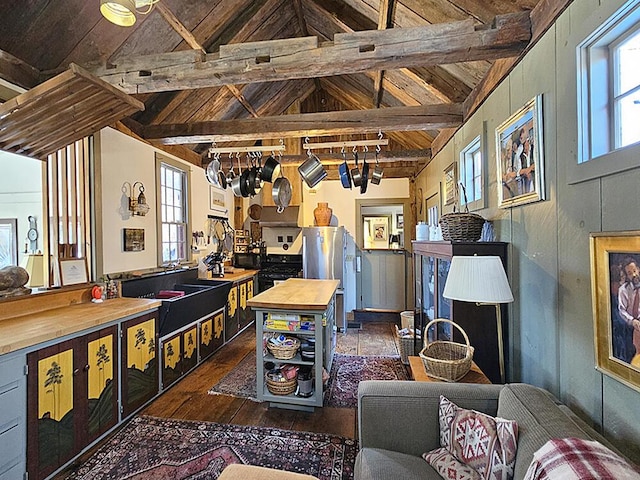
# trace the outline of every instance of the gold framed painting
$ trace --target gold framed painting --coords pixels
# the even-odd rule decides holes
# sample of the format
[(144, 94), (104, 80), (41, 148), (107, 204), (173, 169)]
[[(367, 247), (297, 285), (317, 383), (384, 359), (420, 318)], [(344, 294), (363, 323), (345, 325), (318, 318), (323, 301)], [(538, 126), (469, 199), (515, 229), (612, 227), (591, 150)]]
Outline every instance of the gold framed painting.
[(542, 94), (533, 98), (496, 128), (496, 148), (498, 192), (498, 204), (502, 209), (539, 201), (545, 199), (544, 153), (543, 133)]
[(640, 319), (640, 253), (640, 231), (625, 232), (592, 233), (590, 237), (592, 297), (592, 306), (594, 321), (594, 338), (596, 358), (596, 368), (600, 371), (640, 392)]

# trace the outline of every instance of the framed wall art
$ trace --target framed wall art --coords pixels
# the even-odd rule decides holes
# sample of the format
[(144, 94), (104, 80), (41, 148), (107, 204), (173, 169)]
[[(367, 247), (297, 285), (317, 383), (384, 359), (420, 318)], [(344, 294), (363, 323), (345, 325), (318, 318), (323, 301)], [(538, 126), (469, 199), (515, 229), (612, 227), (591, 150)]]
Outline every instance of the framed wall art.
[(88, 270), (87, 263), (85, 258), (61, 258), (59, 261), (61, 286), (63, 286), (79, 284), (88, 282)]
[(143, 251), (145, 248), (144, 229), (130, 228), (124, 228), (123, 231), (123, 239), (124, 251), (130, 252), (134, 252)]
[(506, 208), (538, 201), (545, 199), (544, 158), (542, 107), (542, 96), (538, 95), (532, 99), (499, 126), (496, 130), (496, 157), (497, 161), (498, 203), (500, 207)]
[(595, 233), (590, 236), (591, 260), (592, 306), (594, 321), (594, 338), (597, 369), (635, 389), (640, 391), (640, 323), (637, 319), (640, 315), (640, 258), (640, 231), (629, 232)]
[(444, 198), (445, 202), (444, 205), (450, 205), (456, 202), (457, 177), (456, 168), (456, 163), (454, 162), (445, 169), (444, 174)]

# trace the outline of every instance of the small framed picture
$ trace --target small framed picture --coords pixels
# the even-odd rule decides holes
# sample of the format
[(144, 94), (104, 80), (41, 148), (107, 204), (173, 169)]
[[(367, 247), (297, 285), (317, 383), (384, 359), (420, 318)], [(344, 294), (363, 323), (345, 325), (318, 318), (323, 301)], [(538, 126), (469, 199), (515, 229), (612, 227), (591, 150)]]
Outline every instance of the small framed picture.
[(590, 238), (591, 258), (592, 308), (593, 312), (596, 358), (596, 368), (604, 373), (633, 388), (640, 391), (640, 309), (640, 231), (592, 233)]
[(63, 258), (59, 260), (61, 285), (63, 286), (79, 284), (88, 282), (88, 270), (87, 263), (85, 258)]
[(456, 163), (454, 162), (445, 169), (444, 174), (444, 193), (445, 205), (450, 205), (454, 203), (456, 198), (457, 179), (456, 168)]
[(129, 252), (134, 252), (143, 251), (145, 248), (145, 242), (144, 229), (140, 229), (125, 228), (123, 231), (123, 241), (124, 251)]
[(538, 201), (545, 199), (545, 193), (543, 129), (542, 114), (542, 96), (538, 95), (502, 123), (496, 130), (496, 146), (498, 193), (498, 206), (506, 208)]

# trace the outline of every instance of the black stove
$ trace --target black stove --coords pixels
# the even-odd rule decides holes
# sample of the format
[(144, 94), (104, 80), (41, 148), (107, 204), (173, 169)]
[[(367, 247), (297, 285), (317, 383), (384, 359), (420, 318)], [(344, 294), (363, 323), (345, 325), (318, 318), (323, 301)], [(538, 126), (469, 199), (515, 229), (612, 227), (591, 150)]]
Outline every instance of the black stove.
[(302, 274), (302, 255), (272, 254), (268, 254), (262, 264), (258, 276), (259, 291), (263, 291), (273, 286), (275, 281), (298, 277)]

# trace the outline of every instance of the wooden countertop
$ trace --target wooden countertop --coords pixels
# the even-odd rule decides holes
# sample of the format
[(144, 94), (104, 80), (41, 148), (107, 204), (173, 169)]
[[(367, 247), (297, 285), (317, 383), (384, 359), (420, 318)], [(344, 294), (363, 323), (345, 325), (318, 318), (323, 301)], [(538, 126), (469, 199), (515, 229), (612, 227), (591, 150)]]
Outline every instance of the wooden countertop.
[(84, 302), (4, 319), (0, 321), (0, 354), (4, 354), (81, 331), (132, 315), (157, 308), (161, 305), (161, 301), (155, 299), (117, 298), (98, 303)]
[(339, 284), (339, 280), (325, 280), (309, 279), (291, 278), (255, 296), (246, 302), (249, 307), (258, 307), (276, 309), (299, 310), (325, 310), (330, 302)]
[(258, 273), (258, 270), (246, 269), (243, 271), (239, 271), (231, 273), (225, 273), (224, 277), (216, 277), (213, 279), (228, 280), (226, 281), (238, 282), (252, 277)]
[[(430, 377), (426, 371), (422, 358), (418, 356), (409, 356), (408, 358), (412, 375), (413, 375), (415, 381), (439, 382), (441, 380)], [(491, 384), (491, 382), (477, 365), (475, 362), (472, 362), (472, 366), (468, 373), (456, 383)]]

